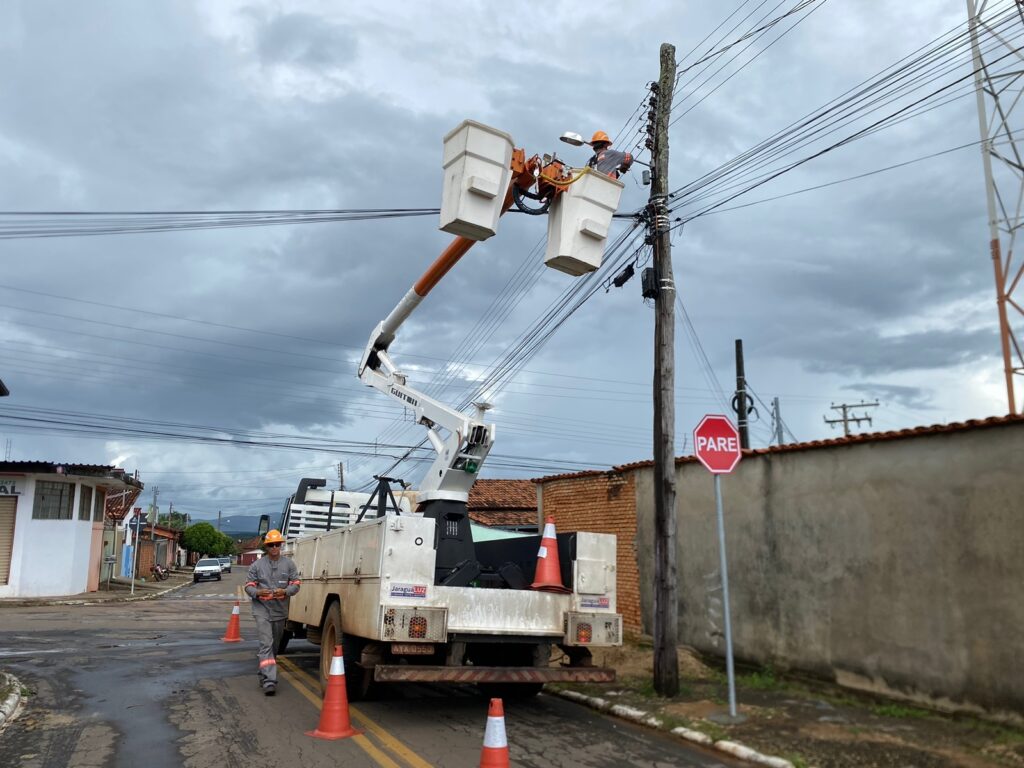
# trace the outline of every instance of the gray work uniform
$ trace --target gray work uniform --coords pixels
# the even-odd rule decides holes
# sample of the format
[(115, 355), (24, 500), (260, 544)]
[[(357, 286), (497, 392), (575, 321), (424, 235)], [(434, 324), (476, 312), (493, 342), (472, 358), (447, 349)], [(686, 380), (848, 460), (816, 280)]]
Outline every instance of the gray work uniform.
[[(250, 566), (245, 590), (252, 600), (252, 614), (256, 624), (259, 646), (257, 654), (259, 662), (258, 675), (262, 687), (277, 685), (276, 650), (280, 642), (288, 612), (289, 597), (298, 592), (301, 584), (297, 568), (291, 559), (282, 555), (275, 563), (269, 556), (262, 556)], [(258, 589), (272, 589), (285, 588), (286, 597), (279, 599), (257, 597)]]
[(633, 159), (631, 154), (614, 150), (609, 148), (605, 148), (594, 154), (588, 162), (588, 166), (600, 173), (618, 178), (620, 171), (624, 172), (628, 170), (632, 164)]

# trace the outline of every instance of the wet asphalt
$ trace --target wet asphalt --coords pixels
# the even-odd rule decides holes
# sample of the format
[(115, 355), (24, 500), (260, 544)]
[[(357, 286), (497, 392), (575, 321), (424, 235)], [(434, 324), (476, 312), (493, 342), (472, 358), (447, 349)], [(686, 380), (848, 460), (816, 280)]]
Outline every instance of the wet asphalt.
[[(352, 706), (352, 721), (366, 735), (339, 741), (320, 741), (304, 734), (318, 724), (317, 646), (293, 640), (276, 697), (262, 697), (256, 682), (254, 626), (243, 601), (241, 644), (221, 643), (242, 576), (238, 569), (220, 582), (190, 584), (161, 598), (144, 602), (0, 609), (0, 666), (16, 675), (30, 692), (22, 714), (0, 734), (0, 766), (32, 768), (136, 768), (300, 766), (307, 768), (333, 767), (461, 768), (478, 765), (488, 702), (474, 688), (421, 685), (389, 686), (378, 699)], [(619, 768), (623, 766), (733, 768), (744, 764), (688, 745), (676, 739), (602, 715), (556, 697), (543, 694), (527, 701), (506, 702), (506, 724), (512, 765), (527, 768)]]

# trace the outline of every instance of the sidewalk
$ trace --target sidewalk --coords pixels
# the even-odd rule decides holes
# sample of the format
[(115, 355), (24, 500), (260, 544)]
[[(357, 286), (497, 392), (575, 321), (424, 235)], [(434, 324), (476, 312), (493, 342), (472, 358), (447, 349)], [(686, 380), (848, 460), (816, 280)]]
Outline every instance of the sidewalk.
[(713, 742), (740, 743), (764, 755), (782, 758), (796, 768), (894, 768), (902, 765), (917, 768), (1005, 768), (1024, 765), (1024, 728), (999, 724), (971, 716), (946, 714), (859, 693), (827, 683), (784, 676), (769, 669), (737, 672), (738, 711), (748, 719), (738, 725), (724, 725), (714, 721), (719, 713), (728, 713), (728, 690), (725, 672), (707, 665), (689, 649), (680, 647), (680, 695), (670, 700), (655, 695), (652, 684), (653, 652), (649, 638), (633, 639), (621, 648), (594, 650), (594, 664), (616, 668), (618, 682), (606, 685), (549, 684), (545, 690), (565, 692), (577, 700), (584, 694), (589, 705), (698, 741), (703, 733)]
[(0, 609), (7, 607), (26, 607), (56, 605), (78, 605), (113, 602), (129, 602), (154, 598), (193, 582), (191, 572), (172, 572), (171, 576), (165, 581), (148, 580), (144, 582), (136, 580), (134, 594), (132, 596), (130, 580), (111, 579), (109, 592), (106, 581), (102, 583), (99, 591), (63, 596), (27, 597), (0, 598)]

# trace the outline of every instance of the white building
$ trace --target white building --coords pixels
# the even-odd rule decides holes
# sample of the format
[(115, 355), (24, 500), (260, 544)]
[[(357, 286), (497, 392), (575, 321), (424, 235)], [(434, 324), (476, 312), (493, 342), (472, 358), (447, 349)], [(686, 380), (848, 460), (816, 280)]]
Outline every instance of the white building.
[(142, 484), (123, 470), (111, 466), (55, 463), (39, 461), (0, 462), (0, 598), (72, 595), (98, 589), (103, 558), (103, 532), (108, 494), (128, 490), (141, 491)]

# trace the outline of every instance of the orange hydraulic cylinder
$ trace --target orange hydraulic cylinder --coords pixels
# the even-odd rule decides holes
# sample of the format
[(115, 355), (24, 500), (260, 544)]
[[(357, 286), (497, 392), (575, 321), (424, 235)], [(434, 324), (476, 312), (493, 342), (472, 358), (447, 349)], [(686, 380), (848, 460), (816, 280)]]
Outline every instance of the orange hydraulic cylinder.
[[(415, 293), (421, 297), (426, 296), (430, 291), (477, 241), (460, 236), (455, 238), (452, 242), (413, 286)], [(511, 185), (503, 204), (501, 213), (503, 214), (509, 210), (513, 202)]]

